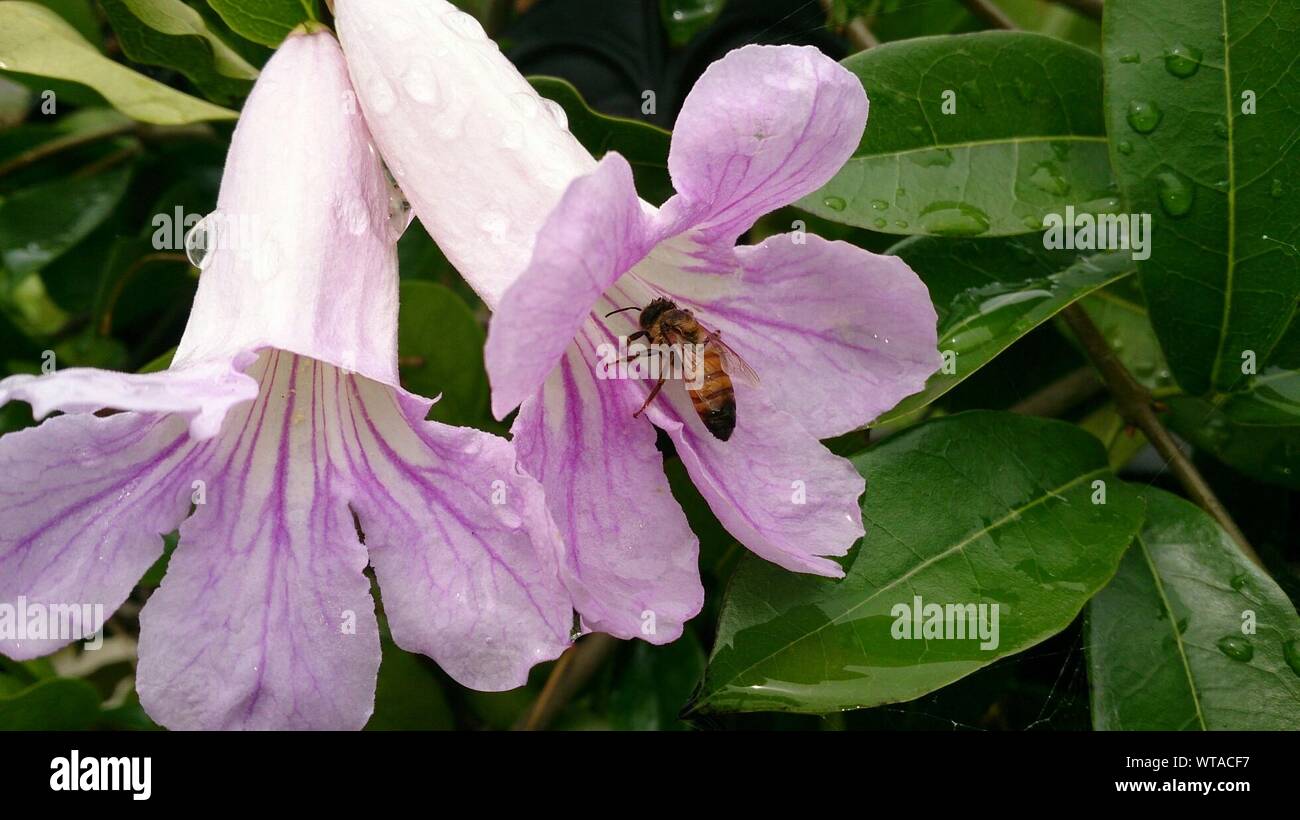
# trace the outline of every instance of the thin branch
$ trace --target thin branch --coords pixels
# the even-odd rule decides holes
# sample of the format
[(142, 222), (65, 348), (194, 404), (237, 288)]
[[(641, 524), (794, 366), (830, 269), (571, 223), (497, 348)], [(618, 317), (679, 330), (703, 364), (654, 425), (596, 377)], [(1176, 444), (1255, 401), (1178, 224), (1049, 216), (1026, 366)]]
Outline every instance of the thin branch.
[[(852, 17), (845, 26), (844, 35), (854, 46), (859, 51), (870, 49), (881, 43), (861, 17)], [(821, 4), (828, 18), (834, 13), (834, 0), (821, 0)]]
[(1104, 4), (1102, 0), (1053, 0), (1051, 1), (1069, 7), (1082, 15), (1098, 21), (1102, 20)]
[(1073, 332), (1114, 399), (1118, 410), (1125, 420), (1139, 429), (1169, 466), (1172, 472), (1192, 500), (1213, 517), (1216, 521), (1237, 543), (1247, 557), (1263, 568), (1263, 563), (1238, 526), (1211, 488), (1157, 417), (1154, 408), (1154, 402), (1148, 390), (1136, 381), (1118, 358), (1100, 330), (1082, 307), (1075, 303), (1059, 314)]
[(1053, 382), (1009, 408), (1010, 412), (1025, 415), (1052, 418), (1059, 417), (1071, 409), (1093, 397), (1104, 390), (1104, 386), (1091, 367), (1082, 367)]
[(535, 731), (545, 729), (571, 699), (590, 679), (617, 647), (618, 640), (606, 634), (594, 633), (581, 639), (561, 656), (553, 668), (538, 698), (515, 728), (527, 731)]
[(114, 137), (128, 134), (136, 130), (138, 124), (131, 122), (107, 128), (71, 134), (42, 143), (27, 150), (0, 164), (0, 177), (20, 168), (33, 164), (60, 152)]
[(1014, 22), (999, 8), (988, 0), (962, 0), (963, 4), (976, 16), (988, 24), (996, 28), (1013, 30), (1018, 28)]

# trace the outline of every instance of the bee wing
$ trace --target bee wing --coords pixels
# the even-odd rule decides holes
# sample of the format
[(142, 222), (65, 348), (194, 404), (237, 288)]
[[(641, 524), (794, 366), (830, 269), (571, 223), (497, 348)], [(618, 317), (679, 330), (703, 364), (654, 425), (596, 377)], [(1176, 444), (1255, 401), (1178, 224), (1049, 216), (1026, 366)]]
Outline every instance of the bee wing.
[(717, 346), (722, 358), (723, 366), (726, 373), (734, 379), (758, 388), (760, 382), (759, 376), (749, 364), (733, 349), (723, 341), (718, 333), (710, 333), (709, 342)]

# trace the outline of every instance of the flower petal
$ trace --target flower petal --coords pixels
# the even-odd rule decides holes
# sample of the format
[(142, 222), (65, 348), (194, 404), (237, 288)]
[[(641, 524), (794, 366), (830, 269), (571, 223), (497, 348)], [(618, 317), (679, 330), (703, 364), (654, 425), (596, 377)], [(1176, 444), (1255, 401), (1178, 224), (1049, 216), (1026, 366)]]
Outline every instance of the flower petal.
[[(55, 417), (40, 426), (0, 437), (0, 603), (16, 607), (20, 597), (40, 606), (102, 606), (102, 615), (111, 614), (122, 604), (145, 571), (163, 554), (162, 535), (172, 531), (187, 514), (194, 461), (202, 447), (191, 444), (181, 419), (123, 413), (106, 419), (87, 415)], [(23, 660), (50, 653), (85, 633), (41, 640), (0, 638), (0, 653)], [(91, 635), (103, 624), (95, 624), (87, 630)]]
[(899, 257), (874, 254), (844, 242), (830, 242), (814, 235), (785, 234), (771, 237), (757, 246), (738, 247), (735, 252), (735, 267), (725, 276), (706, 276), (665, 265), (643, 266), (644, 275), (673, 296), (680, 305), (693, 310), (704, 325), (715, 331), (759, 373), (768, 401), (793, 416), (817, 438), (830, 438), (861, 427), (922, 387), (942, 362), (937, 347), (937, 318), (927, 287)]
[(504, 296), (492, 320), (485, 353), (487, 369), (492, 385), (492, 407), (497, 419), (504, 416), (539, 389), (585, 321), (603, 292), (645, 255), (655, 242), (650, 221), (637, 197), (629, 164), (615, 152), (605, 156), (594, 173), (572, 184), (538, 236), (533, 261)]
[(232, 361), (219, 359), (195, 363), (182, 369), (146, 374), (130, 374), (86, 368), (72, 368), (42, 376), (16, 375), (0, 381), (0, 405), (14, 400), (29, 401), (37, 420), (57, 410), (69, 413), (89, 413), (108, 408), (145, 413), (174, 414), (189, 418), (191, 434), (198, 440), (211, 438), (218, 433), (226, 416), (234, 406), (253, 400), (258, 394), (257, 381), (242, 372), (256, 357), (241, 354)]
[(795, 418), (769, 405), (760, 390), (736, 383), (737, 424), (728, 442), (713, 438), (695, 412), (683, 384), (670, 381), (646, 412), (654, 424), (669, 433), (690, 476), (718, 519), (737, 540), (763, 558), (793, 571), (840, 577), (844, 574), (839, 565), (822, 556), (842, 556), (864, 534), (859, 499), (865, 489), (865, 481), (848, 461), (832, 454), (801, 426)]
[(353, 92), (340, 46), (330, 33), (291, 35), (269, 60), (242, 111), (226, 162), (216, 211), (204, 223), (209, 245), (190, 318), (175, 355), (174, 368), (271, 347), (315, 358), (390, 384), (397, 384), (397, 233), (390, 221), (390, 189)]
[(568, 646), (573, 608), (555, 570), (559, 536), (546, 510), (540, 486), (518, 469), (512, 444), (484, 432), (423, 421), (430, 405), (361, 378), (339, 383), (346, 416), (337, 447), (357, 480), (352, 500), (378, 582), (393, 638), (400, 647), (431, 656), (454, 679), (474, 689), (497, 691), (525, 685), (531, 666), (556, 657)]
[(655, 431), (646, 420), (632, 418), (644, 399), (645, 389), (633, 390), (627, 381), (599, 380), (591, 368), (597, 352), (584, 342), (571, 346), (540, 392), (524, 402), (513, 428), (521, 465), (544, 484), (551, 512), (561, 530), (566, 548), (561, 573), (587, 628), (624, 638), (641, 637), (655, 644), (672, 642), (682, 634), (683, 624), (701, 610), (704, 595), (698, 567), (698, 542), (671, 491), (655, 446)]
[(708, 67), (687, 97), (674, 127), (669, 164), (670, 173), (681, 200), (671, 208), (691, 212), (704, 239), (730, 244), (761, 216), (791, 203), (822, 186), (840, 169), (859, 143), (866, 125), (868, 102), (861, 82), (851, 73), (813, 47), (749, 45), (733, 51)]
[(378, 630), (365, 567), (367, 559), (341, 491), (343, 478), (326, 457), (327, 429), (338, 426), (336, 404), (321, 399), (334, 369), (294, 355), (271, 352), (260, 361), (262, 392), (258, 400), (230, 417), (228, 433), (215, 441), (207, 460), (208, 488), (205, 500), (185, 524), (163, 582), (142, 610), (137, 687), (143, 706), (155, 720), (171, 729), (359, 729), (370, 716), (380, 655)]
[(593, 171), (596, 162), (569, 132), (563, 112), (555, 103), (542, 100), (471, 16), (440, 0), (335, 0), (337, 24), (362, 107), (378, 145), (424, 225), (454, 265), (491, 308), (529, 264), (535, 237), (570, 182)]

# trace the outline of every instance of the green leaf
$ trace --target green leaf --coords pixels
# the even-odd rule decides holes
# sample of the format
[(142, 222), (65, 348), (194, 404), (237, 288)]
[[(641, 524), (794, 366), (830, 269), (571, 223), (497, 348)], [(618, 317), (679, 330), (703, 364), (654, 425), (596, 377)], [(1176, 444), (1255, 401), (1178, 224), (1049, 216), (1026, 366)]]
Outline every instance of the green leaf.
[(444, 286), (425, 281), (406, 280), (401, 283), (401, 302), (399, 320), (400, 375), (403, 386), (414, 393), (430, 397), (444, 396), (432, 409), (431, 418), (453, 425), (473, 425), (483, 422), (488, 410), (488, 385), (483, 360), (485, 334), (480, 324), (463, 300)]
[(121, 166), (91, 177), (68, 177), (21, 190), (0, 203), (0, 266), (7, 275), (8, 286), (12, 287), (27, 275), (44, 267), (87, 236), (110, 215), (124, 196), (132, 171), (131, 166)]
[(701, 31), (713, 23), (725, 8), (726, 0), (659, 0), (660, 14), (671, 43), (677, 47), (685, 46)]
[[(1185, 500), (1156, 489), (1146, 489), (1147, 521), (1112, 582), (1089, 604), (1087, 641), (1094, 727), (1100, 730), (1261, 730), (1300, 729), (1300, 618), (1286, 595), (1269, 576), (1244, 557), (1229, 536), (1204, 512)], [(1251, 634), (1243, 634), (1243, 623), (1252, 627)]]
[(0, 730), (38, 731), (58, 731), (87, 730), (93, 728), (99, 718), (100, 700), (93, 686), (83, 680), (71, 678), (54, 678), (39, 682), (14, 694), (0, 697)]
[(979, 370), (1008, 347), (1074, 301), (1133, 272), (1133, 263), (1127, 253), (1104, 253), (1088, 256), (1046, 250), (1038, 236), (992, 240), (946, 240), (919, 236), (900, 243), (890, 251), (905, 260), (925, 281), (939, 316), (939, 346), (945, 357), (945, 367), (931, 376), (924, 390), (907, 398), (876, 421), (877, 425), (911, 417)]
[(632, 641), (627, 656), (615, 676), (610, 696), (609, 715), (613, 728), (620, 730), (649, 731), (678, 730), (689, 728), (687, 724), (677, 717), (688, 700), (705, 668), (705, 654), (692, 629), (688, 627), (679, 639), (667, 645), (657, 646), (640, 641)]
[(638, 120), (601, 114), (592, 110), (575, 87), (564, 79), (537, 76), (528, 78), (539, 94), (559, 104), (567, 115), (569, 128), (576, 138), (599, 160), (607, 151), (618, 151), (632, 167), (640, 195), (654, 204), (661, 204), (673, 194), (667, 163), (671, 136), (668, 132), (658, 127)]
[(90, 87), (116, 108), (134, 119), (155, 124), (170, 125), (237, 118), (236, 112), (220, 107), (173, 89), (108, 59), (59, 16), (39, 5), (18, 0), (0, 1), (0, 67), (10, 71), (74, 82)]
[(378, 677), (374, 711), (365, 729), (372, 731), (432, 731), (455, 729), (455, 718), (442, 690), (438, 677), (428, 663), (419, 656), (400, 650), (386, 634), (382, 641), (382, 659)]
[[(1190, 394), (1237, 390), (1247, 381), (1242, 355), (1253, 351), (1261, 372), (1277, 359), (1300, 356), (1300, 335), (1291, 335), (1289, 351), (1283, 344), (1300, 298), (1300, 144), (1295, 132), (1300, 70), (1294, 39), (1300, 27), (1300, 5), (1269, 0), (1107, 0), (1105, 22), (1106, 111), (1115, 167), (1124, 193), (1135, 211), (1153, 214), (1152, 255), (1140, 269), (1153, 323), (1177, 381)], [(1242, 113), (1253, 96), (1255, 113)]]
[(277, 47), (291, 30), (312, 18), (309, 8), (310, 0), (208, 0), (209, 4), (234, 32), (252, 41), (271, 47)]
[[(1116, 211), (1120, 205), (1111, 177), (1104, 133), (1100, 61), (1094, 53), (1053, 38), (1022, 32), (991, 31), (959, 36), (920, 38), (882, 45), (849, 57), (842, 64), (861, 78), (871, 101), (871, 113), (863, 141), (850, 160), (825, 187), (797, 203), (800, 207), (824, 218), (886, 233), (956, 236), (1006, 236), (1040, 231), (1046, 214), (1063, 213), (1067, 205), (1089, 213)], [(956, 105), (955, 113), (944, 114), (945, 97)]]
[(100, 0), (127, 57), (136, 62), (179, 70), (208, 96), (225, 101), (237, 100), (246, 95), (258, 74), (257, 70), (220, 38), (197, 11), (180, 0)]
[[(1140, 496), (1108, 471), (1105, 451), (1093, 436), (1067, 423), (978, 410), (934, 420), (886, 440), (853, 460), (870, 485), (862, 506), (867, 535), (844, 562), (847, 577), (838, 581), (788, 572), (748, 555), (733, 577), (724, 602), (715, 648), (694, 708), (703, 711), (787, 711), (821, 713), (909, 700), (944, 686), (1000, 658), (1019, 652), (1068, 627), (1087, 600), (1110, 579), (1143, 520)], [(997, 645), (982, 650), (981, 639), (894, 639), (895, 630), (912, 621), (900, 608), (912, 606), (917, 595), (924, 605), (998, 605)]]

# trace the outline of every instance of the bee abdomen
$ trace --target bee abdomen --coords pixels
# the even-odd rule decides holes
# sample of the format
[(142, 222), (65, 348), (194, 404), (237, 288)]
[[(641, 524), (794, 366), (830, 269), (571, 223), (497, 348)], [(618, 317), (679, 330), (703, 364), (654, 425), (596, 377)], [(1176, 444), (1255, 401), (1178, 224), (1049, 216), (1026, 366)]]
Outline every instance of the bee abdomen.
[(725, 372), (719, 368), (708, 368), (707, 374), (699, 390), (689, 390), (695, 409), (705, 426), (713, 436), (723, 441), (728, 440), (734, 430), (736, 419), (736, 406), (733, 387), (730, 379)]

